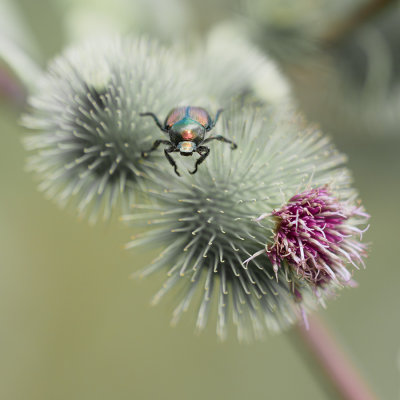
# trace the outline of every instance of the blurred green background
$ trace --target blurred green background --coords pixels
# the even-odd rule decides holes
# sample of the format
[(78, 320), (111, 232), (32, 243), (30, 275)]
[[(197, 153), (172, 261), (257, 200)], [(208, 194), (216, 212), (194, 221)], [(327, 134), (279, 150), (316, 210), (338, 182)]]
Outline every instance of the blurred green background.
[[(286, 334), (268, 337), (263, 341), (247, 345), (239, 344), (232, 329), (226, 343), (219, 343), (214, 332), (215, 323), (211, 320), (205, 333), (199, 336), (194, 334), (194, 315), (188, 315), (175, 329), (169, 326), (171, 308), (167, 301), (154, 308), (149, 306), (149, 301), (164, 279), (162, 275), (141, 281), (129, 279), (130, 274), (150, 261), (158, 253), (139, 248), (131, 252), (123, 251), (122, 246), (134, 232), (115, 221), (90, 227), (84, 222), (79, 222), (71, 212), (59, 209), (37, 191), (34, 179), (24, 171), (25, 155), (21, 143), (24, 131), (18, 124), (20, 109), (2, 97), (0, 101), (0, 284), (0, 399), (11, 400), (122, 399), (241, 399), (245, 398), (308, 399), (326, 399), (325, 394), (292, 346)], [(400, 218), (399, 210), (400, 190), (400, 135), (368, 135), (350, 130), (332, 115), (325, 120), (326, 109), (317, 110), (314, 91), (309, 93), (300, 84), (296, 89), (301, 107), (333, 137), (339, 149), (348, 154), (356, 185), (366, 208), (371, 215), (371, 227), (365, 238), (372, 243), (366, 270), (357, 272), (355, 278), (360, 283), (357, 289), (343, 291), (341, 296), (320, 313), (337, 335), (343, 346), (380, 398), (394, 399), (400, 396), (400, 291), (398, 285), (400, 274), (398, 251)], [(57, 1), (17, 0), (31, 31), (35, 33), (46, 59), (61, 50), (66, 34), (60, 27), (64, 14)], [(213, 21), (224, 17), (225, 3), (221, 2), (214, 12), (209, 11)], [(201, 29), (205, 16), (197, 24)]]

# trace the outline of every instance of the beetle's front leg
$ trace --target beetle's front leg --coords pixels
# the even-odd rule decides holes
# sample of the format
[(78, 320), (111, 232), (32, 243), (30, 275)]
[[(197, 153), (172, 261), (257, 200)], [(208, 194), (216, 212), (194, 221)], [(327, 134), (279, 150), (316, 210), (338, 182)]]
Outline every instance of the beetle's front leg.
[(188, 171), (191, 173), (189, 174), (194, 174), (197, 172), (198, 166), (199, 165), (206, 159), (210, 152), (210, 149), (206, 146), (199, 146), (196, 151), (198, 153), (199, 153), (201, 157), (197, 159), (195, 165), (195, 169), (192, 171)]
[(150, 112), (139, 113), (140, 116), (151, 116), (159, 128), (164, 132), (169, 132), (165, 128), (161, 123), (158, 118), (154, 113)]
[(179, 176), (181, 176), (180, 175), (177, 169), (177, 165), (176, 163), (173, 159), (169, 153), (171, 153), (177, 150), (175, 146), (171, 146), (168, 148), (164, 149), (164, 153), (166, 157), (169, 162), (174, 168), (175, 173)]
[(164, 144), (168, 145), (172, 144), (169, 141), (165, 140), (156, 140), (153, 144), (152, 148), (146, 151), (142, 151), (141, 155), (142, 155), (143, 158), (147, 158), (149, 154), (150, 153), (158, 148), (160, 144)]
[(236, 149), (237, 148), (237, 144), (221, 135), (216, 135), (218, 136), (214, 136), (206, 139), (202, 142), (204, 143), (211, 142), (209, 141), (216, 140), (221, 141), (226, 143), (230, 143), (232, 149)]

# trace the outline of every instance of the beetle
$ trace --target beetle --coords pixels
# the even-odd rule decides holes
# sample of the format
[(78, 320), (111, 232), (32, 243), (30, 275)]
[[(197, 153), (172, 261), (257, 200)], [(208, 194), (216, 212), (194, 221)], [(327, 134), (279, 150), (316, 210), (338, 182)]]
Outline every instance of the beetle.
[(206, 110), (200, 107), (188, 106), (174, 108), (170, 111), (162, 125), (155, 113), (149, 112), (140, 113), (140, 116), (148, 116), (152, 117), (159, 129), (169, 135), (169, 140), (156, 140), (150, 149), (142, 152), (142, 157), (147, 158), (150, 153), (158, 148), (161, 144), (168, 145), (164, 150), (164, 154), (169, 162), (173, 167), (176, 174), (180, 176), (175, 162), (169, 153), (178, 152), (183, 156), (191, 156), (195, 152), (201, 156), (196, 160), (195, 166), (193, 171), (188, 171), (192, 174), (196, 173), (199, 165), (206, 159), (210, 152), (209, 147), (203, 145), (215, 139), (216, 140), (231, 144), (231, 149), (236, 149), (237, 145), (232, 141), (220, 135), (205, 138), (206, 134), (215, 127), (220, 115), (223, 110), (219, 109), (216, 114), (214, 121)]

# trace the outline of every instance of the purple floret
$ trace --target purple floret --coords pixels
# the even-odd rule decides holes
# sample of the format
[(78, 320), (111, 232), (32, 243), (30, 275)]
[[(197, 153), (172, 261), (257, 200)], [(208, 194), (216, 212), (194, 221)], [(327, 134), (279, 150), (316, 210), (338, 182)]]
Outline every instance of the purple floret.
[(364, 212), (363, 206), (349, 205), (340, 201), (330, 193), (327, 187), (324, 187), (305, 191), (292, 197), (281, 209), (275, 210), (269, 215), (275, 218), (277, 222), (273, 244), (266, 247), (268, 256), (273, 265), (276, 274), (285, 262), (296, 271), (298, 275), (314, 285), (321, 286), (332, 280), (343, 285), (349, 285), (353, 283), (351, 274), (346, 266), (351, 264), (358, 269), (359, 264), (364, 265), (362, 257), (366, 255), (366, 245), (361, 243), (359, 239), (366, 229), (362, 230), (357, 227), (360, 223), (365, 223), (370, 216)]

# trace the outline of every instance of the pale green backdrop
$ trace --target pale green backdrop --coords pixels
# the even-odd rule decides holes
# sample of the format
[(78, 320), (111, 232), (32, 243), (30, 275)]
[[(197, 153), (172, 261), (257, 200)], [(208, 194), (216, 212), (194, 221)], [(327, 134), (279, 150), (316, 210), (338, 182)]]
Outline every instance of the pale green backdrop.
[[(1, 98), (0, 106), (0, 399), (8, 400), (203, 399), (326, 399), (325, 395), (285, 335), (267, 337), (264, 342), (243, 345), (236, 342), (233, 328), (226, 343), (219, 343), (214, 332), (215, 321), (211, 321), (206, 332), (199, 336), (194, 334), (194, 314), (189, 314), (176, 329), (169, 326), (171, 307), (167, 300), (155, 308), (149, 306), (149, 300), (163, 280), (162, 276), (139, 281), (129, 279), (130, 274), (151, 260), (157, 249), (137, 249), (133, 252), (123, 251), (122, 246), (133, 232), (116, 221), (91, 227), (83, 221), (79, 222), (71, 212), (61, 210), (37, 191), (33, 177), (24, 171), (25, 154), (20, 143), (24, 131), (18, 125), (19, 111)], [(400, 391), (400, 321), (399, 316), (400, 244), (400, 173), (399, 140), (388, 141), (383, 138), (368, 138), (349, 132), (335, 139), (340, 149), (348, 154), (356, 182), (367, 209), (371, 215), (371, 228), (366, 237), (372, 244), (366, 270), (355, 273), (360, 288), (345, 291), (321, 313), (337, 334), (348, 353), (380, 396), (385, 399), (398, 399)], [(61, 46), (62, 37), (56, 26), (61, 17), (49, 1), (25, 1), (19, 1), (47, 56), (56, 53)]]

